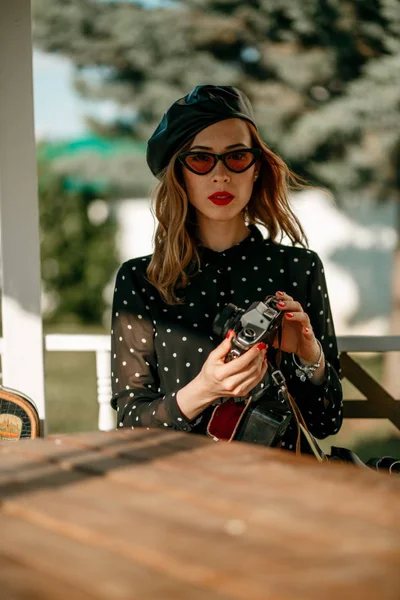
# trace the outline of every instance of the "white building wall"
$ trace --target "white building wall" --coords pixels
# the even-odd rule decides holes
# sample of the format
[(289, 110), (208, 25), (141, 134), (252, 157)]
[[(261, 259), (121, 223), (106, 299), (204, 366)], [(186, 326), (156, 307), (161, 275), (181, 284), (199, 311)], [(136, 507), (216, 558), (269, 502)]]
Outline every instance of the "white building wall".
[[(319, 191), (312, 190), (297, 194), (293, 200), (293, 207), (302, 224), (309, 241), (310, 248), (316, 251), (323, 260), (337, 335), (388, 335), (388, 319), (391, 298), (390, 279), (393, 252), (396, 244), (396, 233), (393, 223), (393, 207), (389, 205), (381, 207), (365, 206), (357, 211), (359, 218), (347, 214), (339, 208), (331, 197)], [(118, 238), (119, 251), (122, 261), (151, 253), (154, 222), (147, 199), (126, 199), (117, 202), (117, 215), (120, 231)], [(365, 281), (371, 281), (371, 285), (363, 293), (357, 281), (362, 275)], [(382, 281), (383, 273), (387, 273), (387, 284), (380, 285), (379, 291), (374, 286), (374, 281)], [(357, 255), (362, 262), (362, 274), (358, 265), (353, 266)], [(334, 257), (341, 253), (345, 255), (341, 257), (341, 265)], [(371, 262), (369, 256), (374, 256), (375, 260)], [(365, 320), (360, 311), (366, 314)]]

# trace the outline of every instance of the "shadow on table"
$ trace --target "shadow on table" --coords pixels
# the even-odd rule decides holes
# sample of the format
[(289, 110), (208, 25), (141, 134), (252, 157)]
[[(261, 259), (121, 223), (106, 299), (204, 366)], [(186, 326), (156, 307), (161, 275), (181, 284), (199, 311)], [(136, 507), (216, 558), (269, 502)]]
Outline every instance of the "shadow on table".
[[(109, 472), (126, 467), (139, 466), (181, 452), (188, 452), (212, 442), (204, 436), (190, 435), (176, 437), (163, 431), (151, 431), (138, 432), (131, 436), (123, 435), (119, 438), (114, 438), (109, 442), (84, 444), (81, 437), (75, 446), (71, 437), (64, 445), (52, 445), (42, 440), (29, 440), (22, 442), (7, 442), (7, 455), (10, 455), (9, 450), (15, 445), (15, 453), (11, 454), (10, 468), (7, 470), (7, 461), (0, 455), (0, 500), (45, 489), (68, 485), (95, 477), (106, 477)], [(12, 463), (12, 456), (28, 459), (22, 465), (20, 461)]]

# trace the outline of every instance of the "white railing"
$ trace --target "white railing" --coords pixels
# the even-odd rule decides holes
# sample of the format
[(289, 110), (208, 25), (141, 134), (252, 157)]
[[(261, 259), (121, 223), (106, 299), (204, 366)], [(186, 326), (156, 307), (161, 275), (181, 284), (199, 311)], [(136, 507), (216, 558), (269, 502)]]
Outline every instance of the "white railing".
[[(110, 336), (104, 335), (58, 334), (48, 334), (44, 336), (46, 351), (96, 352), (96, 364), (97, 398), (99, 407), (98, 420), (98, 428), (102, 431), (109, 431), (115, 428), (115, 412), (110, 405), (111, 393), (111, 349)], [(3, 339), (0, 337), (0, 355), (3, 355), (4, 351)], [(17, 388), (24, 392), (22, 385)], [(8, 382), (4, 382), (6, 386)]]
[[(47, 351), (95, 352), (96, 358), (97, 398), (99, 407), (98, 428), (102, 431), (108, 431), (115, 428), (115, 413), (110, 404), (111, 394), (111, 358), (110, 337), (106, 335), (54, 334), (46, 334), (45, 339), (45, 350)], [(400, 352), (400, 336), (338, 336), (338, 344), (340, 352), (386, 352), (391, 351)], [(0, 354), (4, 353), (2, 340), (0, 338)]]
[(95, 334), (90, 335), (74, 334), (47, 334), (45, 337), (45, 351), (52, 351), (95, 352), (96, 357), (97, 398), (99, 407), (98, 422), (98, 427), (100, 431), (108, 431), (115, 428), (115, 412), (112, 408), (110, 403), (111, 395), (111, 377), (110, 336)]

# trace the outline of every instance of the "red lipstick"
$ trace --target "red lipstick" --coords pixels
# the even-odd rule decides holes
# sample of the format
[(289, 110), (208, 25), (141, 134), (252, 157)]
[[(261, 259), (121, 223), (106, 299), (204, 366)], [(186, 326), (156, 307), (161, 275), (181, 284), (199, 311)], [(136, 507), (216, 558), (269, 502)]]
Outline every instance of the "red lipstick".
[(233, 200), (234, 196), (231, 194), (227, 192), (222, 191), (220, 192), (216, 192), (210, 196), (209, 197), (209, 198), (214, 204), (223, 206), (228, 204)]

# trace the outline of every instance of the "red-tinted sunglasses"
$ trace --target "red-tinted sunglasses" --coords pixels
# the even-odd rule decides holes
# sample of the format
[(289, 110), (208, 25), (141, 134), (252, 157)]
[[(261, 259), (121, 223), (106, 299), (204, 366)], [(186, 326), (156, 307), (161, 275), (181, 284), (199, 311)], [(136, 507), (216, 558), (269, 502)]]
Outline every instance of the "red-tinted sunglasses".
[(237, 173), (243, 172), (250, 168), (261, 156), (261, 149), (257, 148), (249, 148), (231, 151), (221, 154), (217, 154), (209, 152), (197, 151), (185, 152), (178, 155), (179, 161), (191, 171), (196, 174), (200, 175), (204, 175), (212, 171), (220, 159), (228, 170)]

